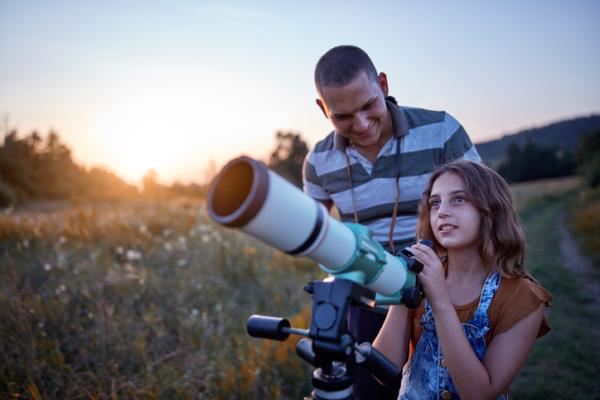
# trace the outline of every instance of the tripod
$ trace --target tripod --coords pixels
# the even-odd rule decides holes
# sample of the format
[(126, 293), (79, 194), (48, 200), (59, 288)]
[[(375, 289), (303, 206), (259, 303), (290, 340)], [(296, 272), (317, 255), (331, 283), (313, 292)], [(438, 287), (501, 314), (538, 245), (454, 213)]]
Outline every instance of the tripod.
[(298, 355), (315, 367), (312, 378), (313, 391), (308, 399), (323, 400), (334, 399), (338, 400), (353, 399), (352, 388), (356, 366), (362, 363), (381, 383), (387, 383), (396, 378), (399, 372), (395, 365), (368, 343), (357, 344), (347, 328), (346, 318), (350, 305), (373, 307), (375, 303), (375, 292), (350, 280), (329, 278), (323, 281), (312, 281), (303, 288), (313, 296), (311, 324), (308, 330), (291, 327), (287, 319), (268, 316), (252, 315), (247, 321), (247, 331), (250, 336), (282, 341), (287, 339), (291, 333), (307, 337), (298, 342), (296, 349)]

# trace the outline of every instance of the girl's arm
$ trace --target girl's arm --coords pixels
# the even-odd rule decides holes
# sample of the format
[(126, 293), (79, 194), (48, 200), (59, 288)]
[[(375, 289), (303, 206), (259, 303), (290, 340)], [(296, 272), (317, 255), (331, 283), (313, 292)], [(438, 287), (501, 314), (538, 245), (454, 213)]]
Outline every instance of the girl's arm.
[(372, 345), (381, 352), (401, 370), (406, 361), (408, 352), (408, 346), (411, 328), (410, 313), (408, 309), (403, 305), (392, 305), (389, 309), (384, 323)]
[(452, 304), (449, 309), (447, 306), (432, 307), (436, 323), (436, 328), (445, 360), (445, 364), (462, 399), (495, 399), (504, 389), (508, 387), (524, 363), (535, 341), (543, 316), (545, 305), (540, 305), (538, 309), (514, 325), (511, 329), (496, 336), (491, 342), (487, 348), (483, 363), (479, 360), (468, 342)]
[(438, 258), (432, 250), (422, 245), (415, 245), (413, 249), (414, 256), (426, 266), (420, 274), (420, 279), (423, 284), (435, 318), (436, 330), (444, 356), (444, 362), (462, 399), (495, 399), (504, 389), (508, 387), (524, 363), (537, 335), (543, 316), (545, 305), (542, 305), (507, 331), (495, 336), (487, 348), (483, 363), (478, 359), (465, 335), (455, 310), (451, 302), (445, 285), (443, 268)]

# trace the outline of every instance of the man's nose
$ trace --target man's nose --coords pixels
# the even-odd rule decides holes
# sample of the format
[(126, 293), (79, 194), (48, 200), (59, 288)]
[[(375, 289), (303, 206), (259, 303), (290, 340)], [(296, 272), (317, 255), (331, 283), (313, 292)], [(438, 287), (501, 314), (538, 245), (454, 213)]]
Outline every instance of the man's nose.
[(353, 129), (358, 132), (362, 132), (366, 130), (368, 127), (368, 120), (367, 116), (363, 113), (359, 113), (355, 115), (353, 123)]

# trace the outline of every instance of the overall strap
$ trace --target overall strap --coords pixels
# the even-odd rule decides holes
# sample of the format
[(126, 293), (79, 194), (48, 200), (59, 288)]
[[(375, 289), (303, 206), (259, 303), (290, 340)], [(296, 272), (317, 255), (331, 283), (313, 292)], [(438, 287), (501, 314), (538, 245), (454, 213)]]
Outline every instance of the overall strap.
[[(480, 299), (477, 310), (475, 312), (472, 319), (469, 323), (478, 326), (483, 329), (482, 334), (486, 333), (489, 329), (489, 323), (488, 310), (494, 296), (499, 286), (501, 276), (498, 272), (494, 272), (489, 274), (485, 281), (481, 292)], [(424, 313), (420, 321), (423, 328), (427, 330), (435, 330), (435, 324), (431, 307), (428, 301), (425, 298), (424, 303)]]
[(498, 272), (491, 272), (486, 279), (481, 292), (479, 304), (477, 309), (474, 315), (473, 320), (479, 319), (483, 319), (487, 326), (488, 318), (488, 309), (499, 286), (501, 277)]

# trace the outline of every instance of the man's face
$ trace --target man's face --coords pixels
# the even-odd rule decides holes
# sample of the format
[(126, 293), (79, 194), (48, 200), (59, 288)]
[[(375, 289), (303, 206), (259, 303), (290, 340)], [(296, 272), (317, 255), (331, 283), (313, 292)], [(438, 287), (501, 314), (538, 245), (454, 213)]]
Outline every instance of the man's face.
[(338, 87), (320, 87), (321, 98), (316, 101), (327, 118), (331, 121), (336, 132), (345, 137), (357, 148), (365, 150), (379, 150), (391, 135), (392, 130), (390, 117), (386, 106), (385, 97), (388, 91), (386, 74), (380, 74), (378, 81), (370, 80), (365, 72), (360, 72), (358, 76), (346, 86)]

